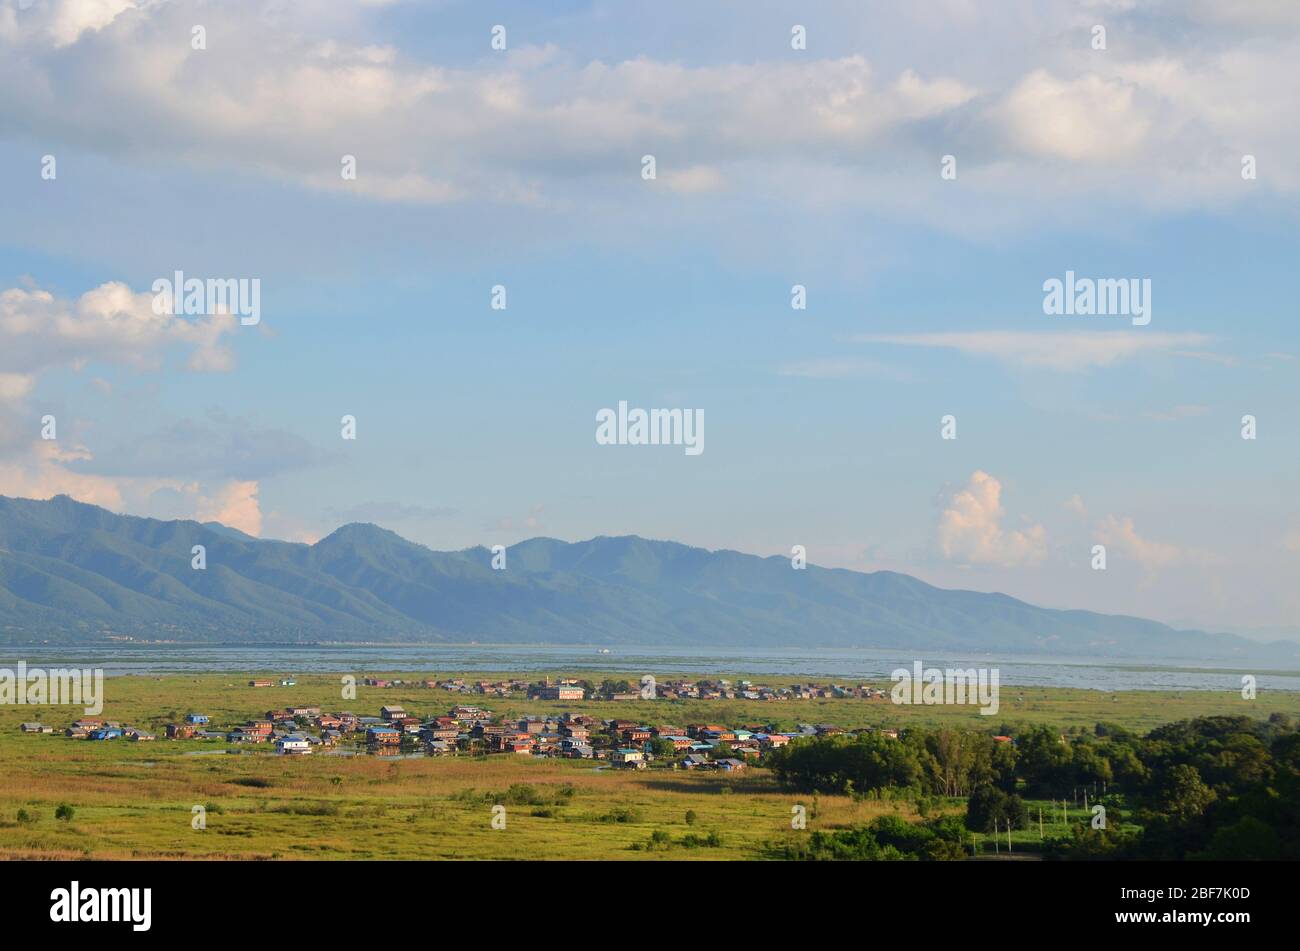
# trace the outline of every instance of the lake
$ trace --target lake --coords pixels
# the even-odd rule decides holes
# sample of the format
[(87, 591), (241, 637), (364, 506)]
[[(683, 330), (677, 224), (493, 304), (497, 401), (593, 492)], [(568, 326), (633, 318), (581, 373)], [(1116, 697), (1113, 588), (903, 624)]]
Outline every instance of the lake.
[(1243, 674), (1254, 674), (1259, 690), (1300, 690), (1300, 669), (1273, 670), (1244, 666), (1211, 666), (1162, 658), (1124, 658), (1122, 662), (1105, 658), (1011, 654), (957, 654), (939, 651), (918, 656), (914, 651), (865, 649), (614, 647), (603, 653), (593, 646), (472, 645), (256, 647), (232, 646), (125, 645), (111, 648), (30, 648), (22, 652), (0, 648), (0, 666), (12, 667), (21, 659), (31, 666), (103, 667), (106, 676), (139, 675), (175, 672), (269, 672), (277, 674), (332, 672), (357, 674), (407, 672), (441, 676), (479, 672), (578, 674), (589, 672), (615, 672), (623, 676), (740, 674), (770, 679), (887, 680), (892, 670), (922, 660), (927, 667), (998, 668), (1001, 684), (1082, 688), (1106, 691), (1144, 690), (1240, 690)]

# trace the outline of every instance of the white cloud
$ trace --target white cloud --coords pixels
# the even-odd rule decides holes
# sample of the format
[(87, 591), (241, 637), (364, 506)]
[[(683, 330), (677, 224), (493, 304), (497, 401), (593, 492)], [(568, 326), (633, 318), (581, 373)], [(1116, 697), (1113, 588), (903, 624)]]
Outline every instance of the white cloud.
[(1211, 553), (1145, 538), (1139, 535), (1131, 517), (1120, 517), (1110, 514), (1096, 526), (1093, 538), (1107, 546), (1108, 554), (1115, 550), (1150, 571), (1185, 563), (1212, 564), (1217, 560)]
[(1046, 555), (1046, 531), (1040, 523), (1021, 530), (1003, 528), (1002, 521), (1005, 514), (1001, 504), (1002, 487), (999, 480), (985, 472), (978, 470), (973, 473), (967, 486), (953, 494), (940, 518), (938, 537), (940, 549), (946, 559), (963, 563), (1007, 567), (1038, 564)]
[(115, 480), (72, 472), (65, 466), (69, 462), (88, 457), (84, 447), (66, 447), (54, 441), (39, 441), (31, 444), (28, 452), (16, 458), (0, 461), (0, 495), (41, 499), (47, 499), (60, 494), (66, 494), (85, 502), (120, 511), (123, 504), (123, 486)]
[(1071, 372), (1110, 365), (1144, 354), (1170, 352), (1182, 347), (1203, 345), (1213, 339), (1206, 334), (1190, 332), (1178, 333), (1137, 330), (1088, 332), (1040, 332), (988, 331), (858, 335), (852, 338), (856, 342), (953, 349), (969, 355), (990, 357), (1019, 366)]
[(255, 481), (238, 481), (219, 486), (212, 495), (197, 495), (194, 501), (194, 518), (199, 521), (215, 521), (254, 536), (261, 535), (262, 517), (257, 496), (259, 484)]
[[(725, 162), (813, 155), (835, 161), (860, 159), (863, 148), (913, 124), (946, 114), (973, 99), (975, 89), (950, 77), (924, 77), (915, 69), (880, 78), (863, 57), (692, 66), (643, 57), (614, 62), (576, 60), (553, 47), (519, 47), (479, 64), (451, 67), (415, 60), (391, 46), (359, 45), (297, 33), (283, 12), (246, 5), (203, 8), (209, 48), (193, 52), (186, 41), (196, 14), (186, 3), (146, 6), (79, 48), (74, 69), (35, 25), (20, 19), (17, 32), (0, 33), (0, 119), (52, 142), (94, 143), (105, 153), (159, 155), (148, 143), (165, 134), (169, 155), (204, 165), (231, 165), (283, 177), (308, 187), (349, 190), (382, 200), (436, 203), (470, 198), (538, 202), (538, 182), (598, 174), (635, 180), (642, 153), (657, 154), (661, 179), (680, 192), (714, 191), (726, 182)], [(357, 158), (356, 181), (343, 181), (338, 165), (345, 154)]]
[[(117, 511), (217, 519), (254, 534), (260, 528), (255, 481), (223, 479), (202, 483), (142, 470), (129, 475), (106, 475), (93, 472), (94, 454), (77, 438), (77, 420), (61, 413), (56, 418), (57, 440), (38, 439), (41, 415), (31, 404), (42, 374), (59, 368), (79, 370), (91, 365), (116, 365), (139, 371), (157, 371), (172, 350), (185, 355), (185, 367), (191, 371), (228, 370), (234, 361), (226, 338), (240, 325), (234, 316), (187, 319), (153, 313), (151, 294), (133, 292), (127, 285), (110, 281), (72, 300), (62, 299), (41, 288), (0, 291), (0, 494), (42, 499), (64, 494)], [(158, 508), (165, 496), (173, 500), (165, 510)], [(105, 399), (112, 392), (98, 386)]]
[(109, 282), (85, 293), (75, 300), (62, 299), (45, 290), (15, 288), (0, 292), (0, 371), (30, 375), (55, 366), (79, 367), (98, 362), (123, 365), (142, 370), (157, 369), (168, 349), (178, 347), (190, 349), (190, 368), (198, 370), (227, 370), (234, 360), (224, 338), (238, 327), (238, 319), (232, 316), (215, 316), (189, 320), (153, 312), (151, 294), (134, 292), (123, 283)]
[(110, 477), (73, 471), (72, 466), (92, 457), (86, 447), (61, 441), (36, 441), (24, 455), (0, 460), (0, 496), (46, 499), (62, 494), (115, 511), (164, 518), (192, 518), (202, 521), (216, 521), (255, 535), (261, 531), (261, 516), (257, 499), (258, 484), (254, 481), (226, 481), (209, 485), (181, 480), (149, 477)]
[(717, 191), (725, 185), (724, 177), (718, 169), (710, 166), (697, 165), (680, 170), (671, 170), (665, 177), (669, 188), (674, 191), (687, 194)]
[[(122, 283), (107, 283), (69, 301), (39, 288), (14, 288), (0, 292), (0, 457), (27, 449), (40, 417), (31, 404), (42, 375), (56, 368), (80, 370), (91, 364), (119, 365), (139, 371), (159, 370), (168, 352), (186, 353), (186, 368), (197, 371), (223, 371), (231, 368), (234, 358), (225, 338), (239, 326), (237, 318), (227, 316), (189, 320), (153, 313), (151, 295), (134, 293)], [(66, 433), (67, 420), (58, 421)]]
[(22, 399), (29, 395), (35, 386), (35, 378), (32, 374), (9, 373), (0, 373), (0, 402)]
[(1084, 75), (1074, 79), (1060, 79), (1040, 68), (1025, 76), (1009, 93), (996, 112), (1011, 141), (1032, 154), (1076, 161), (1103, 162), (1129, 157), (1143, 144), (1152, 123), (1135, 104), (1135, 86), (1119, 80), (1107, 80), (1095, 75)]
[[(959, 155), (965, 199), (982, 193), (998, 210), (1010, 195), (1032, 210), (1047, 213), (1040, 191), (1065, 199), (1118, 190), (1146, 202), (1233, 200), (1248, 194), (1235, 168), (1243, 151), (1258, 152), (1262, 172), (1253, 189), (1296, 190), (1300, 176), (1284, 158), (1300, 149), (1290, 96), (1300, 38), (1286, 27), (1297, 19), (1258, 4), (1160, 5), (1155, 14), (1110, 10), (1111, 48), (1101, 55), (1085, 48), (1090, 13), (1056, 1), (1027, 27), (1017, 5), (977, 14), (966, 3), (951, 4), (940, 20), (969, 23), (984, 36), (984, 55), (953, 57), (933, 24), (902, 11), (874, 16), (905, 53), (883, 49), (876, 64), (858, 55), (704, 63), (680, 61), (671, 49), (624, 59), (589, 59), (575, 47), (513, 45), (509, 52), (447, 66), (399, 46), (351, 41), (380, 4), (144, 2), (129, 0), (52, 0), (18, 12), (11, 2), (0, 8), (0, 124), (46, 142), (159, 159), (150, 143), (166, 140), (170, 158), (279, 176), (310, 188), (346, 189), (376, 200), (434, 204), (475, 198), (532, 204), (550, 201), (576, 181), (634, 179), (640, 155), (652, 151), (669, 186), (689, 191), (713, 190), (746, 178), (766, 197), (799, 166), (818, 174), (852, 173), (843, 202), (887, 203), (901, 188), (916, 202), (929, 196), (916, 172), (947, 152)], [(344, 183), (337, 162), (345, 153), (358, 156), (358, 178)], [(198, 21), (208, 29), (208, 49), (190, 50), (189, 29)], [(852, 24), (862, 13), (846, 4), (829, 12)], [(1062, 46), (1063, 31), (1079, 30), (1080, 47)], [(1062, 162), (1081, 167), (1062, 177)]]
[(78, 41), (84, 34), (96, 32), (110, 25), (119, 15), (137, 8), (136, 0), (24, 0), (19, 0), (16, 4), (0, 12), (0, 39), (21, 37), (50, 45), (57, 49), (68, 46)]

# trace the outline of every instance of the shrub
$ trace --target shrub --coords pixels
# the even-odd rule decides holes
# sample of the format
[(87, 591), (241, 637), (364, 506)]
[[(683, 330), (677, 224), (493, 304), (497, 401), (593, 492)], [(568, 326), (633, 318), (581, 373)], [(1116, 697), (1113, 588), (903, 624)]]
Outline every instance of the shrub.
[(599, 817), (599, 820), (603, 822), (620, 823), (635, 823), (640, 821), (642, 817), (642, 812), (637, 809), (629, 807), (617, 807)]
[(684, 836), (681, 840), (681, 845), (686, 848), (717, 848), (721, 847), (723, 843), (720, 834), (715, 831), (710, 831), (706, 836), (701, 836), (694, 833), (690, 833)]
[(229, 781), (233, 784), (253, 788), (268, 788), (272, 786), (272, 782), (268, 779), (260, 777), (238, 777)]

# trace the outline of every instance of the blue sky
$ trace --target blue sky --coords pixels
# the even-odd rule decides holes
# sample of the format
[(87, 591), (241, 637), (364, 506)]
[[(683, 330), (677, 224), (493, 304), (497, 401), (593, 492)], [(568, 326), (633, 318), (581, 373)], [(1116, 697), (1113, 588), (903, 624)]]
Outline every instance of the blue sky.
[[(1300, 17), (1284, 5), (1248, 2), (927, 4), (625, 3), (8, 3), (0, 19), (0, 494), (45, 497), (62, 492), (133, 514), (222, 520), (256, 534), (311, 542), (348, 520), (374, 521), (433, 548), (629, 533), (773, 555), (803, 544), (816, 564), (909, 572), (935, 583), (1257, 635), (1300, 631), (1300, 496), (1295, 274), (1299, 138), (1294, 107)], [(178, 268), (192, 276), (260, 278), (263, 322), (151, 315), (149, 287)], [(1065, 275), (1151, 280), (1153, 321), (1044, 315), (1042, 283)], [(595, 413), (618, 404), (703, 409), (706, 448), (596, 445)], [(808, 310), (790, 309), (791, 285), (807, 286)], [(39, 439), (44, 414), (58, 419), (58, 440)], [(957, 440), (939, 439), (943, 415), (957, 416)], [(358, 439), (340, 439), (342, 415), (357, 417)], [(807, 50), (790, 49), (793, 24), (807, 27)], [(507, 27), (507, 51), (489, 47), (494, 24)], [(344, 154), (357, 156), (356, 181), (338, 175)], [(1093, 545), (1107, 546), (1107, 570), (1091, 570)], [(489, 308), (495, 284), (508, 288), (507, 310)], [(1258, 418), (1258, 439), (1240, 438), (1244, 414)], [(656, 156), (657, 179), (641, 179), (642, 155)], [(957, 157), (956, 180), (939, 176), (947, 154)], [(1242, 179), (1244, 154), (1256, 156), (1257, 178)], [(206, 49), (191, 48), (193, 25), (206, 27)], [(1094, 26), (1106, 26), (1106, 50), (1091, 48)], [(57, 158), (57, 177), (41, 178), (43, 156)]]

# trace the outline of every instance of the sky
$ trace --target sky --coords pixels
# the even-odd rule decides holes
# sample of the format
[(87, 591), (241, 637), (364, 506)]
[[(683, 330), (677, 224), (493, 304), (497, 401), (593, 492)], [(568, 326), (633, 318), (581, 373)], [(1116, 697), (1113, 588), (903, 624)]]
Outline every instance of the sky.
[[(348, 521), (374, 522), (435, 549), (625, 534), (787, 557), (800, 544), (815, 565), (905, 572), (942, 586), (1005, 592), (1037, 604), (1121, 613), (1257, 637), (1300, 636), (1300, 345), (1294, 284), (1300, 240), (1300, 4), (1259, 0), (962, 2), (583, 2), (0, 0), (0, 495), (45, 498), (62, 493), (127, 514), (219, 521), (258, 536), (313, 543)], [(620, 403), (703, 413), (703, 453), (672, 445), (601, 445), (595, 417)], [(180, 271), (190, 278), (259, 280), (261, 319), (155, 311), (153, 283)], [(1045, 283), (1067, 276), (1149, 285), (1149, 318), (1044, 313)]]

